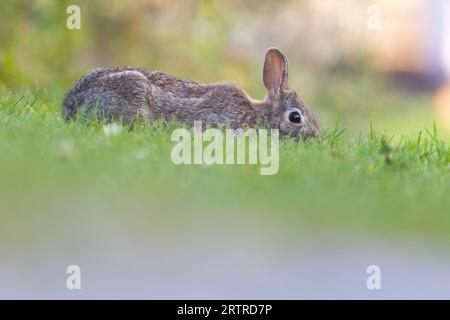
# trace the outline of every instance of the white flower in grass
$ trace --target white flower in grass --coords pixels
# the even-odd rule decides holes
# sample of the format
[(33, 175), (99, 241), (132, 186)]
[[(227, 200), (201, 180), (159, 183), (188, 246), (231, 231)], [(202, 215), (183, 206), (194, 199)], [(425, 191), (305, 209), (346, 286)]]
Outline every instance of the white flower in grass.
[(64, 160), (68, 160), (72, 159), (75, 155), (75, 151), (74, 142), (71, 140), (64, 140), (60, 142), (57, 148), (57, 153), (58, 157)]
[(137, 160), (145, 160), (150, 154), (150, 150), (146, 149), (140, 149), (136, 152), (135, 156)]
[(103, 126), (103, 131), (106, 137), (109, 137), (116, 136), (121, 132), (122, 128), (122, 127), (118, 125), (120, 124), (114, 123), (110, 124), (107, 124)]

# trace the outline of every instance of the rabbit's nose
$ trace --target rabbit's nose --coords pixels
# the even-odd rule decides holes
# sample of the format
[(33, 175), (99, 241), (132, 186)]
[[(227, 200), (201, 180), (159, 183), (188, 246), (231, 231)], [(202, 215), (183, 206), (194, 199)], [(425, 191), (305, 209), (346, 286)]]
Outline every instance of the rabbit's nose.
[(319, 125), (312, 123), (310, 123), (307, 132), (307, 137), (315, 138), (321, 134), (321, 129)]

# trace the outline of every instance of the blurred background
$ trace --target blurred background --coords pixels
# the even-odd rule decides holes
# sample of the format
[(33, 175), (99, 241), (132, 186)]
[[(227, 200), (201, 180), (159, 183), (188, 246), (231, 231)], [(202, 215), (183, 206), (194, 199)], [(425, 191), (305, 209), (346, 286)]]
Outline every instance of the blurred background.
[[(334, 126), (338, 118), (351, 140), (368, 133), (371, 118), (378, 131), (417, 138), (419, 131), (437, 122), (439, 138), (450, 142), (450, 0), (226, 0), (70, 0), (0, 1), (0, 159), (0, 298), (446, 298), (450, 297), (449, 212), (450, 205), (448, 159), (435, 160), (431, 142), (422, 154), (400, 152), (386, 142), (379, 153), (369, 144), (353, 149), (344, 144), (342, 149), (316, 144), (282, 144), (280, 174), (262, 178), (250, 167), (175, 167), (168, 159), (171, 143), (164, 130), (123, 132), (114, 138), (104, 136), (102, 128), (63, 123), (60, 117), (60, 101), (73, 82), (94, 68), (129, 65), (159, 70), (200, 82), (235, 81), (255, 98), (263, 99), (262, 66), (265, 50), (275, 45), (284, 51), (290, 62), (290, 86), (316, 111), (326, 129)], [(78, 264), (82, 270), (82, 291), (69, 291), (65, 286), (67, 265)], [(374, 263), (382, 269), (382, 291), (366, 289), (366, 268)], [(66, 27), (67, 7), (74, 4), (81, 8), (81, 30), (70, 30)]]
[[(202, 82), (232, 80), (238, 83), (256, 98), (262, 98), (264, 94), (261, 78), (264, 51), (271, 46), (277, 46), (286, 53), (290, 61), (290, 84), (315, 109), (326, 126), (334, 123), (339, 115), (351, 131), (357, 132), (368, 126), (368, 119), (374, 118), (376, 124), (392, 132), (417, 134), (418, 128), (431, 124), (434, 115), (443, 131), (450, 131), (450, 57), (449, 4), (447, 0), (375, 1), (342, 0), (338, 2), (330, 0), (311, 1), (305, 0), (258, 1), (172, 0), (122, 0), (84, 1), (22, 0), (2, 2), (0, 16), (2, 23), (0, 30), (0, 91), (21, 88), (49, 89), (59, 98), (75, 80), (93, 68), (126, 65), (141, 66), (164, 71)], [(66, 29), (66, 9), (71, 3), (81, 7), (81, 30)]]

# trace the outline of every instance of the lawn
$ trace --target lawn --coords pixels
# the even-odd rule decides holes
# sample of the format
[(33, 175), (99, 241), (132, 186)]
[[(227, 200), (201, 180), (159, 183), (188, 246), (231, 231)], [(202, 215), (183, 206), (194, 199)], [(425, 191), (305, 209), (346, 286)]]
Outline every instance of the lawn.
[(60, 97), (10, 93), (0, 99), (0, 213), (1, 217), (0, 238), (7, 241), (25, 234), (51, 238), (64, 233), (64, 228), (59, 228), (64, 220), (76, 221), (77, 217), (82, 217), (85, 228), (101, 214), (102, 223), (108, 224), (108, 216), (122, 219), (125, 225), (133, 221), (137, 224), (172, 223), (182, 227), (187, 223), (200, 225), (204, 222), (231, 219), (237, 223), (242, 220), (258, 223), (265, 221), (274, 227), (295, 233), (305, 230), (364, 233), (392, 237), (414, 236), (450, 239), (450, 148), (439, 138), (439, 129), (432, 122), (417, 135), (393, 136), (368, 119), (366, 129), (359, 134), (350, 133), (338, 124), (326, 128), (322, 137), (314, 141), (299, 142), (289, 139), (280, 141), (280, 166), (278, 174), (273, 176), (261, 176), (257, 165), (208, 166), (204, 165), (174, 165), (170, 159), (172, 126), (156, 125), (149, 128), (122, 129), (115, 134), (106, 134), (103, 125), (77, 121), (65, 123), (60, 114)]

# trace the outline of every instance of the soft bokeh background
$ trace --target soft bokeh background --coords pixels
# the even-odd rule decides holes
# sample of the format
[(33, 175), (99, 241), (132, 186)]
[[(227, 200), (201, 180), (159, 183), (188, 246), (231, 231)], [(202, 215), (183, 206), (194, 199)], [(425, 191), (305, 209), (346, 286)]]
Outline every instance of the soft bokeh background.
[[(397, 141), (406, 134), (419, 143), (435, 118), (440, 139), (448, 141), (450, 129), (450, 2), (445, 0), (374, 1), (348, 0), (232, 0), (228, 1), (206, 0), (99, 0), (93, 1), (22, 0), (0, 2), (0, 91), (2, 112), (0, 130), (0, 297), (105, 298), (428, 298), (450, 297), (450, 259), (448, 252), (450, 217), (448, 150), (436, 140), (416, 151), (414, 144), (398, 149), (382, 139), (380, 150), (370, 145), (336, 148), (314, 144), (282, 144), (280, 173), (273, 177), (262, 177), (251, 167), (216, 168), (175, 167), (168, 160), (171, 140), (160, 127), (146, 131), (124, 132), (114, 138), (104, 137), (101, 127), (85, 127), (61, 122), (59, 103), (70, 84), (93, 68), (126, 65), (148, 67), (202, 82), (233, 80), (256, 98), (263, 98), (262, 65), (265, 50), (273, 45), (282, 49), (290, 60), (290, 85), (317, 112), (325, 128), (334, 127), (337, 118), (346, 129), (345, 139), (357, 139), (368, 134), (370, 118), (378, 133), (385, 131)], [(76, 292), (65, 289), (65, 268), (71, 264), (79, 264), (83, 272), (83, 291)], [(379, 264), (383, 273), (381, 292), (366, 289), (366, 266)], [(81, 30), (66, 29), (66, 8), (73, 3), (81, 7)]]
[(381, 127), (397, 133), (417, 133), (419, 128), (429, 125), (434, 115), (443, 131), (450, 128), (450, 91), (448, 82), (450, 71), (450, 33), (448, 0), (383, 1), (330, 0), (310, 1), (220, 1), (132, 0), (76, 1), (82, 12), (81, 30), (67, 30), (65, 9), (72, 1), (2, 1), (0, 16), (2, 22), (0, 50), (0, 88), (4, 90), (16, 88), (47, 89), (60, 96), (71, 83), (94, 67), (126, 65), (141, 66), (165, 71), (202, 82), (234, 80), (255, 97), (262, 98), (265, 94), (261, 81), (262, 60), (265, 50), (271, 46), (279, 46), (290, 59), (291, 84), (309, 104), (315, 108), (326, 125), (331, 125), (339, 115), (351, 131), (357, 132), (367, 127), (370, 117)]

